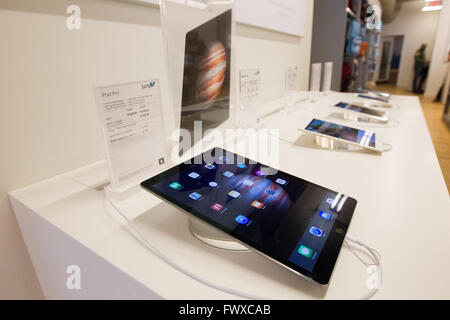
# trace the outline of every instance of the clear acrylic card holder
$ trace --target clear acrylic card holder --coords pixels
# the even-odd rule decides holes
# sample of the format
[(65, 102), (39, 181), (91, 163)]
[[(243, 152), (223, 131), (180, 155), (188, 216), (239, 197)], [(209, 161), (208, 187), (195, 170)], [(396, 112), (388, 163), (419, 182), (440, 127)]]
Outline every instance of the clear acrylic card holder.
[[(206, 131), (223, 130), (237, 127), (237, 106), (235, 96), (236, 86), (234, 41), (235, 27), (233, 7), (234, 1), (224, 0), (204, 1), (184, 0), (161, 0), (161, 22), (166, 48), (166, 53), (168, 69), (168, 80), (172, 107), (174, 116), (173, 120), (175, 131), (172, 136), (174, 147), (178, 145), (180, 155), (197, 144), (201, 144)], [(180, 128), (178, 136), (176, 130)]]

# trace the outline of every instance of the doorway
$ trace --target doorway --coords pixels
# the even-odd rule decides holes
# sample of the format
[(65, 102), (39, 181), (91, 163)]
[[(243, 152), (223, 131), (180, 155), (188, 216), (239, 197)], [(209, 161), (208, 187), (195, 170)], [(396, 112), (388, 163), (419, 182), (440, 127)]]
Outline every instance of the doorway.
[(398, 36), (394, 36), (394, 42), (392, 56), (390, 67), (389, 78), (388, 82), (391, 84), (396, 85), (397, 83), (398, 76), (403, 46), (404, 40), (404, 36), (402, 35), (396, 35)]
[(400, 63), (402, 55), (403, 45), (404, 40), (405, 36), (401, 35), (397, 35), (393, 36), (385, 36), (381, 41), (381, 50), (380, 67), (377, 82), (384, 83), (388, 83), (393, 85), (397, 85), (398, 74), (400, 67)]
[(379, 74), (378, 78), (378, 82), (380, 82), (384, 83), (388, 82), (390, 73), (392, 56), (394, 44), (394, 38), (393, 36), (389, 36), (387, 37), (383, 37), (382, 42), (381, 57)]
[(381, 55), (380, 64), (377, 82), (383, 83), (387, 83), (391, 84), (396, 85), (397, 81), (400, 64), (404, 40), (404, 35), (394, 35), (392, 36), (386, 36), (382, 38), (381, 45)]

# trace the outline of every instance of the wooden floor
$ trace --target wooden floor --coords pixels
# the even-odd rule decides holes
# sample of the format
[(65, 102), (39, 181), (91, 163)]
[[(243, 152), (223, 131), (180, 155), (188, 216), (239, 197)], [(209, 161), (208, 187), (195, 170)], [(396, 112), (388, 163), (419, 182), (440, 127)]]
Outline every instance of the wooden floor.
[[(427, 98), (420, 94), (419, 97), (428, 127), (440, 165), (448, 190), (450, 190), (450, 129), (442, 119), (444, 107), (442, 103), (433, 102), (433, 98)], [(388, 84), (384, 85), (377, 85), (377, 90), (389, 92), (393, 94), (406, 95), (417, 95), (409, 91)]]

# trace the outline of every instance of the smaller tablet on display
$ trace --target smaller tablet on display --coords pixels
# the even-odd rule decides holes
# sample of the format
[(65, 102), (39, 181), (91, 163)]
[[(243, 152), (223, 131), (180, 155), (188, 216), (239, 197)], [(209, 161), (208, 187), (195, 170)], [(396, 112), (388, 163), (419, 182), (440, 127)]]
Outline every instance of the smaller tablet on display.
[(381, 101), (379, 102), (388, 103), (390, 99), (382, 97), (377, 95), (363, 94), (358, 94), (357, 96), (361, 98), (372, 100)]
[(307, 133), (340, 141), (378, 152), (382, 152), (381, 146), (383, 146), (383, 144), (376, 140), (376, 136), (375, 132), (361, 129), (354, 128), (318, 119), (314, 119), (305, 122), (299, 129), (300, 130)]
[(359, 115), (375, 119), (381, 121), (385, 122), (389, 120), (386, 112), (381, 110), (378, 110), (359, 105), (355, 104), (352, 104), (344, 102), (340, 102), (333, 106), (336, 108), (339, 108), (340, 110), (349, 111)]

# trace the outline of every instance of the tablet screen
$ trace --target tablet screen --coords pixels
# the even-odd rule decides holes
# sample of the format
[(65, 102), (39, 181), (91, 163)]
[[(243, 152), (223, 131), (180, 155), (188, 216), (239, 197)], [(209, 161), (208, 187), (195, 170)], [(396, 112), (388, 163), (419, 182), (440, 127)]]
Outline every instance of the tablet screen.
[(386, 103), (390, 102), (389, 101), (389, 99), (380, 97), (372, 96), (369, 94), (358, 94), (357, 96), (361, 98), (369, 99), (378, 101)]
[(186, 33), (185, 42), (184, 67), (183, 75), (181, 121), (181, 127), (192, 132), (195, 121), (208, 120), (203, 122), (203, 128), (214, 128), (229, 118), (230, 96), (231, 44), (232, 16), (232, 10), (230, 9)]
[(317, 119), (313, 119), (307, 126), (305, 130), (326, 135), (360, 144), (362, 146), (369, 146), (374, 148), (376, 147), (375, 138), (375, 133), (373, 132), (349, 127), (338, 124), (332, 123)]
[(144, 188), (223, 231), (247, 245), (268, 256), (289, 268), (321, 284), (327, 284), (330, 277), (356, 204), (354, 199), (281, 171), (278, 171), (221, 149), (215, 148), (203, 154), (200, 161), (180, 164), (159, 175), (145, 181), (141, 184)]
[(381, 111), (376, 110), (357, 105), (342, 102), (339, 103), (334, 106), (336, 107), (349, 110), (356, 112), (360, 112), (361, 113), (378, 117), (384, 117), (385, 113)]

